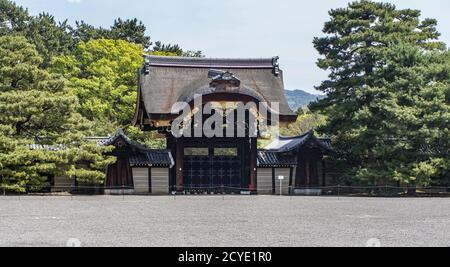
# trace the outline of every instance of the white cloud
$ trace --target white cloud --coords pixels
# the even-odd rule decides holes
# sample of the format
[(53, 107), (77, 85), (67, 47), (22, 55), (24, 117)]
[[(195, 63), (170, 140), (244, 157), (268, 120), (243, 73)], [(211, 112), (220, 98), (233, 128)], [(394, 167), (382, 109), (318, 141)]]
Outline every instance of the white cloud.
[(65, 0), (69, 3), (80, 3), (83, 1), (81, 0)]

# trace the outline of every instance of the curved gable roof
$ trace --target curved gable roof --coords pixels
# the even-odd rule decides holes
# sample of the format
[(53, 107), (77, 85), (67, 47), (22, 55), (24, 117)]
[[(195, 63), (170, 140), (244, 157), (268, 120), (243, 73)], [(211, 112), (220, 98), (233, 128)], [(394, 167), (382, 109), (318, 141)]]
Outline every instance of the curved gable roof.
[(277, 58), (263, 59), (216, 59), (200, 58), (147, 56), (145, 60), (145, 64), (140, 73), (139, 98), (138, 109), (143, 107), (148, 114), (170, 114), (172, 107), (176, 102), (185, 101), (187, 102), (192, 94), (199, 91), (211, 92), (215, 89), (210, 87), (211, 79), (208, 75), (209, 70), (214, 69), (223, 71), (227, 71), (238, 77), (241, 82), (240, 87), (235, 89), (247, 95), (257, 96), (269, 104), (275, 102), (279, 102), (279, 114), (287, 116), (295, 116), (295, 114), (290, 108), (284, 94), (284, 87), (282, 73), (278, 67)]
[(98, 144), (104, 146), (116, 146), (118, 141), (123, 141), (128, 146), (134, 149), (134, 152), (129, 154), (129, 160), (130, 166), (135, 167), (167, 167), (172, 168), (174, 165), (174, 160), (169, 150), (150, 149), (138, 142), (131, 139), (126, 135), (122, 129), (119, 129), (114, 135), (108, 138), (102, 139), (99, 138), (97, 141)]
[(117, 141), (122, 140), (129, 146), (134, 148), (138, 150), (145, 151), (149, 150), (148, 148), (136, 141), (132, 140), (126, 135), (122, 129), (119, 129), (115, 134), (107, 139), (103, 140), (99, 140), (99, 145), (108, 146), (113, 146), (115, 145)]
[(279, 136), (271, 143), (265, 147), (265, 150), (270, 151), (282, 153), (292, 151), (302, 147), (308, 144), (312, 144), (317, 146), (323, 150), (328, 153), (335, 153), (331, 145), (331, 140), (323, 138), (317, 138), (312, 130), (303, 135), (293, 137), (289, 137)]
[(271, 167), (269, 168), (275, 167), (273, 168), (286, 167), (292, 167), (297, 165), (297, 159), (295, 155), (288, 155), (281, 153), (274, 152), (262, 150), (257, 151), (257, 166), (260, 167), (264, 168)]

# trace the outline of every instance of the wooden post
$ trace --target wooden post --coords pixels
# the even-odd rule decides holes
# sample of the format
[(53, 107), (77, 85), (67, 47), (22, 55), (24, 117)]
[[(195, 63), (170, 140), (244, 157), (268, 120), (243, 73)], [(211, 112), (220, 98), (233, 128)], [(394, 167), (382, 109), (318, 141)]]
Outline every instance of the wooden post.
[(306, 159), (303, 153), (297, 150), (298, 159), (298, 163), (296, 175), (296, 186), (304, 188), (305, 187), (308, 185), (307, 180), (307, 170)]
[(289, 185), (289, 194), (292, 195), (294, 190), (293, 187), (294, 189), (293, 180), (293, 168), (291, 165), (289, 175), (289, 182), (288, 187)]
[(417, 195), (417, 186), (414, 184), (413, 186), (409, 186), (408, 189), (408, 196), (412, 197), (416, 197)]
[(305, 159), (305, 183), (307, 188), (310, 188), (311, 187), (310, 170), (310, 162), (308, 158), (306, 161)]
[(176, 140), (176, 191), (179, 192), (183, 192), (184, 190), (183, 168), (184, 162), (184, 143), (182, 138), (180, 138)]
[(167, 139), (167, 148), (171, 153), (174, 159), (175, 163), (173, 167), (169, 169), (169, 181), (170, 191), (172, 192), (176, 192), (177, 190), (176, 185), (177, 187), (177, 181), (176, 183), (177, 177), (177, 167), (176, 163), (177, 159), (177, 139), (170, 134), (168, 134)]
[(322, 186), (325, 187), (326, 187), (326, 163), (324, 159), (322, 157)]
[(249, 190), (252, 191), (256, 191), (257, 189), (257, 139), (255, 138), (250, 138), (250, 154), (251, 152), (250, 159), (250, 181)]

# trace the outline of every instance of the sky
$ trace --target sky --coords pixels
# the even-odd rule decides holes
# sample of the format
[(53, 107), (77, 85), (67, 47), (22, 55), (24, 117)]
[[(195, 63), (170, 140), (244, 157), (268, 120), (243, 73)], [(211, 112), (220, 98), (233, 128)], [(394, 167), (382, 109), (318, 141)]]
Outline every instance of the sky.
[[(319, 56), (312, 44), (313, 38), (323, 36), (321, 31), (325, 22), (329, 19), (328, 11), (334, 8), (345, 7), (349, 0), (315, 0), (311, 1), (289, 0), (148, 0), (15, 0), (16, 3), (28, 8), (30, 13), (34, 15), (44, 11), (52, 14), (59, 20), (67, 19), (72, 23), (80, 19), (92, 25), (107, 27), (111, 26), (115, 18), (137, 18), (143, 21), (152, 40), (179, 44), (184, 50), (201, 50), (207, 57), (246, 58), (255, 58), (280, 56), (279, 63), (284, 72), (285, 87), (290, 90), (299, 89), (315, 93), (314, 86), (318, 86), (327, 76), (327, 72), (316, 67), (316, 62)], [(410, 8), (422, 10), (422, 18), (435, 18), (439, 21), (438, 30), (442, 35), (440, 39), (450, 45), (450, 0), (378, 0), (395, 4), (399, 8)]]

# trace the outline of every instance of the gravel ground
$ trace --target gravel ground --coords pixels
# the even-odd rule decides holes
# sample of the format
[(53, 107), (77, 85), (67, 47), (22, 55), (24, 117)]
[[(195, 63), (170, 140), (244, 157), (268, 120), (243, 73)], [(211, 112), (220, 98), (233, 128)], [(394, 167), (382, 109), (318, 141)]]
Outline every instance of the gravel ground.
[(84, 197), (28, 197), (0, 197), (0, 246), (66, 246), (69, 238), (74, 246), (80, 241), (82, 246), (202, 246), (206, 247), (227, 246), (254, 246), (258, 247), (297, 246), (366, 246), (370, 239), (376, 246), (379, 241), (382, 246), (450, 246), (450, 199), (409, 199), (306, 197), (254, 196), (212, 196), (146, 197), (132, 196), (120, 197), (106, 196)]

